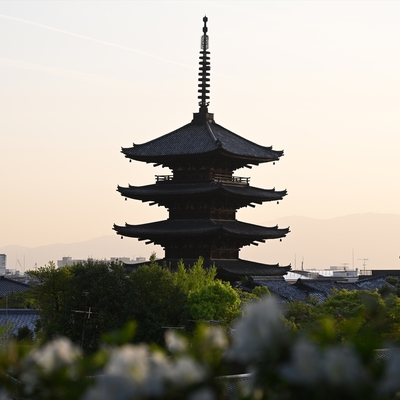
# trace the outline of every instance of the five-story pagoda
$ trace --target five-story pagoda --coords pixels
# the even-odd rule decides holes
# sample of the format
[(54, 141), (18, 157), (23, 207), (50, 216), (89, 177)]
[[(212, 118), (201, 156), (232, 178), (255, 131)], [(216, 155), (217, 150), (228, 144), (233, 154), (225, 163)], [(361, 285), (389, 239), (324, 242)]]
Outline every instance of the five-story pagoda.
[(239, 259), (239, 252), (242, 247), (271, 239), (283, 238), (289, 232), (289, 228), (267, 227), (236, 221), (236, 212), (239, 208), (270, 201), (280, 201), (286, 194), (286, 190), (264, 189), (249, 186), (249, 177), (241, 177), (233, 174), (236, 169), (278, 160), (284, 153), (254, 143), (239, 136), (216, 123), (213, 114), (208, 112), (210, 64), (209, 58), (207, 28), (207, 17), (205, 17), (201, 44), (199, 80), (199, 112), (194, 114), (193, 119), (190, 123), (170, 133), (148, 142), (128, 148), (122, 148), (122, 152), (127, 158), (170, 168), (173, 175), (157, 175), (155, 184), (139, 187), (134, 186), (122, 187), (118, 186), (118, 190), (123, 197), (139, 200), (166, 207), (170, 213), (167, 220), (139, 225), (113, 226), (118, 235), (136, 238), (160, 245), (165, 249), (165, 261), (173, 267), (179, 259), (183, 259), (187, 265), (192, 263), (202, 255), (206, 265), (215, 264), (221, 277), (236, 279), (241, 276), (255, 275), (282, 276), (291, 268), (252, 262)]

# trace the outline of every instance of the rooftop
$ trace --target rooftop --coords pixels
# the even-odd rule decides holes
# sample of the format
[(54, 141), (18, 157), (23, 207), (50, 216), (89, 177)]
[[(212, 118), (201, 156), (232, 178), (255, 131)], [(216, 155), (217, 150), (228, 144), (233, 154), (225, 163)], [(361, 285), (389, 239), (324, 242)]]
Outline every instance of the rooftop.
[(240, 162), (241, 166), (249, 164), (258, 164), (264, 162), (276, 161), (283, 155), (283, 151), (278, 151), (274, 150), (270, 147), (261, 146), (242, 137), (215, 123), (204, 122), (200, 123), (192, 122), (170, 133), (143, 144), (136, 144), (132, 147), (128, 148), (122, 148), (122, 152), (128, 158), (148, 162), (162, 163), (167, 166), (173, 162), (172, 157), (184, 157), (196, 155), (213, 155), (217, 157), (223, 156), (243, 158)]
[(266, 239), (282, 238), (289, 232), (289, 228), (267, 227), (236, 221), (232, 221), (193, 219), (173, 219), (138, 225), (133, 225), (125, 224), (125, 226), (114, 225), (114, 229), (119, 234), (132, 237), (147, 239), (153, 237), (163, 237), (167, 238), (174, 237), (182, 237), (182, 235), (194, 236), (201, 235), (211, 235), (221, 233), (228, 233), (233, 236), (242, 237), (249, 237), (249, 241), (262, 241)]

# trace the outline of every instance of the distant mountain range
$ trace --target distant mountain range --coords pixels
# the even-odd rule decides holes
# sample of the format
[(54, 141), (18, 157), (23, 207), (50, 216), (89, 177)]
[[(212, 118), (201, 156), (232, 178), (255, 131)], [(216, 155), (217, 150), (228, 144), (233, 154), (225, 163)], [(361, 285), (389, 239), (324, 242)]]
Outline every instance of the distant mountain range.
[(282, 218), (272, 222), (282, 227), (290, 226), (291, 232), (280, 242), (271, 240), (264, 245), (259, 245), (257, 250), (254, 246), (245, 248), (241, 253), (241, 257), (253, 258), (258, 261), (269, 263), (278, 262), (282, 265), (292, 264), (292, 269), (301, 269), (301, 264), (304, 259), (304, 269), (325, 269), (331, 266), (343, 266), (343, 264), (350, 268), (364, 268), (362, 259), (366, 259), (366, 269), (400, 269), (400, 215), (371, 213), (355, 214), (329, 219), (317, 219), (295, 216)]
[(7, 254), (7, 269), (16, 269), (22, 271), (32, 269), (46, 264), (50, 261), (56, 262), (64, 256), (69, 256), (73, 259), (85, 259), (89, 258), (100, 259), (109, 259), (112, 257), (130, 257), (128, 258), (145, 257), (148, 259), (153, 251), (157, 252), (159, 256), (163, 256), (163, 249), (159, 246), (144, 245), (144, 242), (140, 242), (135, 239), (124, 238), (122, 241), (118, 235), (110, 235), (95, 238), (87, 241), (70, 243), (64, 244), (58, 243), (32, 248), (24, 247), (16, 245), (5, 246), (0, 248), (0, 254)]
[[(241, 258), (272, 264), (278, 263), (282, 265), (291, 264), (293, 269), (301, 269), (302, 262), (304, 269), (324, 269), (333, 266), (345, 266), (363, 269), (363, 259), (368, 259), (365, 269), (400, 269), (400, 215), (367, 213), (349, 215), (331, 219), (317, 219), (295, 216), (282, 218), (261, 224), (267, 226), (278, 225), (282, 227), (290, 226), (291, 233), (280, 242), (276, 240), (266, 242), (257, 246), (248, 246), (242, 249), (240, 253)], [(154, 250), (160, 258), (164, 254), (160, 246), (147, 245), (134, 239), (125, 238), (121, 240), (117, 235), (109, 235), (82, 242), (65, 244), (53, 244), (34, 248), (30, 248), (14, 245), (0, 248), (0, 253), (7, 254), (7, 268), (23, 271), (34, 268), (35, 264), (41, 266), (52, 260), (56, 262), (64, 256), (70, 256), (74, 259), (86, 259), (90, 257), (97, 259), (108, 259), (112, 257), (126, 257), (135, 258), (141, 256), (148, 258)]]

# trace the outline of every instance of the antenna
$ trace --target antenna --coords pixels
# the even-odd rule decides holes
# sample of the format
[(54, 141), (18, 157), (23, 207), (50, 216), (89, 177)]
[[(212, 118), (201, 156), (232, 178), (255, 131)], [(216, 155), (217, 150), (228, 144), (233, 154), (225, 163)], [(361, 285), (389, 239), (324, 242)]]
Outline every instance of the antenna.
[(359, 258), (358, 260), (362, 261), (362, 263), (364, 270), (364, 276), (365, 274), (366, 266), (368, 259), (366, 258)]

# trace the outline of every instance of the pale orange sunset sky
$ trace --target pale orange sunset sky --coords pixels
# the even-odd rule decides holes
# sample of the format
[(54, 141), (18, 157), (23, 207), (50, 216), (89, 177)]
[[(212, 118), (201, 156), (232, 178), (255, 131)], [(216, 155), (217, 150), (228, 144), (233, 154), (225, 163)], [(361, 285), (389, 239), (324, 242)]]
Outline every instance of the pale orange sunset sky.
[(120, 152), (120, 148), (147, 141), (167, 133), (189, 122), (197, 108), (197, 67), (203, 16), (208, 15), (211, 59), (211, 100), (209, 110), (214, 113), (216, 122), (250, 140), (285, 151), (285, 156), (277, 163), (236, 171), (238, 176), (250, 176), (253, 187), (288, 189), (288, 196), (279, 204), (269, 204), (240, 211), (237, 219), (253, 223), (294, 215), (324, 219), (365, 212), (399, 214), (400, 84), (400, 2), (267, 2), (123, 1), (119, 2), (1, 1), (0, 6), (0, 149), (0, 247), (15, 244), (33, 247), (58, 242), (73, 242), (111, 234), (113, 223), (143, 223), (167, 218), (166, 210), (133, 201), (125, 201), (116, 191), (116, 185), (142, 185), (154, 182), (154, 175), (170, 172), (140, 163), (129, 163)]

